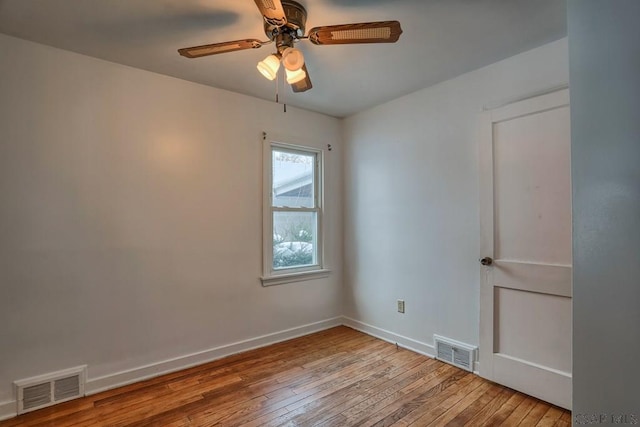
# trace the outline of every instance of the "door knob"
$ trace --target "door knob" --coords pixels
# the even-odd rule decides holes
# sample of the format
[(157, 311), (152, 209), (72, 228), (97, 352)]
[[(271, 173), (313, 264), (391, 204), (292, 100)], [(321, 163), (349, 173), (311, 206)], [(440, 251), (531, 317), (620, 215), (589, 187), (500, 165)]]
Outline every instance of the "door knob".
[(479, 260), (482, 265), (485, 266), (489, 266), (493, 264), (493, 259), (489, 257), (485, 257)]

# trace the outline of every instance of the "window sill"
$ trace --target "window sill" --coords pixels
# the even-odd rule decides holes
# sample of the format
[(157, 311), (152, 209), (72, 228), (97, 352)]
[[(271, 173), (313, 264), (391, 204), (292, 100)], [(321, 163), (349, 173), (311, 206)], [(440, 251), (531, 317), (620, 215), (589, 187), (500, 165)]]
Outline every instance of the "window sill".
[(330, 270), (324, 269), (320, 269), (318, 270), (314, 270), (277, 275), (265, 277), (261, 277), (262, 285), (264, 286), (268, 286), (284, 284), (288, 283), (304, 281), (328, 277), (330, 273)]

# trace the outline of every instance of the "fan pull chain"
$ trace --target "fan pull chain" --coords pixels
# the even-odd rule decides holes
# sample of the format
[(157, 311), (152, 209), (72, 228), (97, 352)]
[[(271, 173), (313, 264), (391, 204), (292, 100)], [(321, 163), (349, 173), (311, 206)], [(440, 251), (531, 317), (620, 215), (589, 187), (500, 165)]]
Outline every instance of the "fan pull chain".
[[(280, 76), (282, 75), (284, 80), (284, 75), (279, 72), (278, 73), (275, 80), (275, 101), (278, 105), (280, 102), (279, 96), (280, 84)], [(287, 111), (287, 104), (283, 102), (284, 113), (288, 112)]]
[[(279, 69), (278, 75), (276, 79), (276, 102), (279, 103), (279, 92), (281, 80), (284, 81), (284, 72), (280, 72), (280, 70)], [(287, 102), (283, 103), (283, 108), (285, 114), (287, 111), (287, 107), (286, 103)]]
[(279, 103), (279, 72), (275, 80), (275, 99), (276, 103)]

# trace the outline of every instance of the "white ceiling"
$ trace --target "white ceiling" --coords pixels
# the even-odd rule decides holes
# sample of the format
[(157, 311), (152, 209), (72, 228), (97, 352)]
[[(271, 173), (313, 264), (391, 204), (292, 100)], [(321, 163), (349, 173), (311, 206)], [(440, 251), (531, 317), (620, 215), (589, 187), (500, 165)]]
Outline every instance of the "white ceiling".
[[(314, 88), (306, 93), (294, 94), (289, 88), (281, 89), (281, 99), (288, 104), (338, 117), (343, 117), (563, 37), (566, 33), (566, 0), (299, 0), (308, 10), (307, 30), (315, 26), (385, 20), (400, 20), (404, 32), (397, 44), (315, 46), (305, 41), (298, 45), (303, 50)], [(256, 69), (256, 63), (273, 51), (272, 46), (189, 60), (178, 55), (177, 48), (248, 38), (265, 39), (261, 16), (253, 0), (0, 0), (0, 32), (114, 62), (269, 100), (275, 99), (275, 84), (262, 77)]]

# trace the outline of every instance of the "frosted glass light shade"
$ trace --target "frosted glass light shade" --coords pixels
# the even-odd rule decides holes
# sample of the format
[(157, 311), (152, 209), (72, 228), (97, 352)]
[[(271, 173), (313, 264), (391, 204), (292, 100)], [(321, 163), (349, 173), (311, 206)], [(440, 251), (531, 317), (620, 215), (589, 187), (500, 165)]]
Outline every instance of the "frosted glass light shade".
[(287, 83), (292, 84), (298, 83), (299, 82), (306, 78), (306, 72), (301, 68), (295, 71), (291, 71), (288, 69), (286, 69), (286, 73)]
[(288, 48), (283, 51), (282, 56), (282, 61), (285, 68), (290, 71), (296, 71), (300, 69), (304, 64), (304, 57), (302, 53), (299, 49), (293, 48)]
[(263, 76), (270, 80), (274, 80), (276, 78), (278, 70), (280, 66), (280, 60), (276, 55), (272, 54), (267, 57), (262, 61), (257, 64), (257, 68)]

